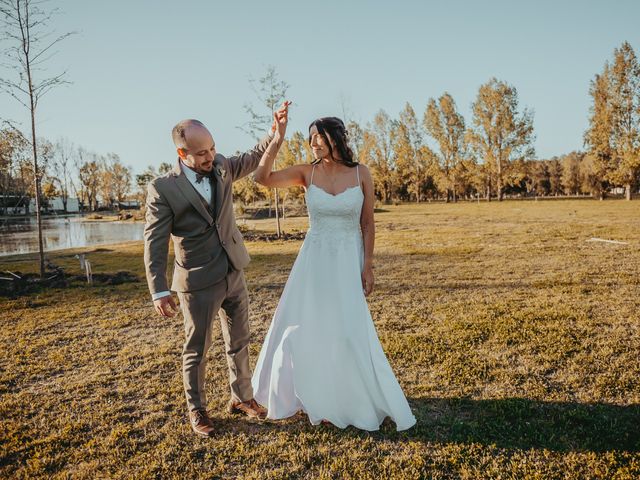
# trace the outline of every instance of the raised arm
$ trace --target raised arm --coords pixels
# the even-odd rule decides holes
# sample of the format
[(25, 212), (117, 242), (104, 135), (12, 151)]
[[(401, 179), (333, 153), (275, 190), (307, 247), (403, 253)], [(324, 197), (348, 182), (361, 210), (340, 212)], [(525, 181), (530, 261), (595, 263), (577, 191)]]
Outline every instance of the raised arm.
[(266, 149), (271, 142), (273, 137), (271, 136), (266, 136), (260, 140), (259, 143), (250, 150), (235, 156), (229, 157), (228, 160), (228, 166), (230, 170), (232, 181), (238, 180), (249, 174), (255, 170)]
[[(228, 165), (231, 172), (232, 181), (235, 181), (249, 174), (255, 170), (269, 145), (271, 144), (274, 138), (274, 134), (277, 130), (277, 118), (286, 117), (288, 108), (291, 102), (286, 101), (274, 114), (274, 118), (270, 134), (261, 139), (257, 145), (252, 149), (244, 153), (234, 156), (228, 158)], [(286, 120), (285, 125), (286, 128)]]
[(275, 187), (306, 186), (306, 173), (308, 169), (308, 165), (297, 165), (277, 171), (272, 171), (274, 162), (284, 138), (288, 121), (288, 107), (291, 102), (285, 102), (282, 109), (274, 115), (274, 120), (276, 127), (273, 139), (265, 151), (254, 174), (255, 181), (267, 187)]

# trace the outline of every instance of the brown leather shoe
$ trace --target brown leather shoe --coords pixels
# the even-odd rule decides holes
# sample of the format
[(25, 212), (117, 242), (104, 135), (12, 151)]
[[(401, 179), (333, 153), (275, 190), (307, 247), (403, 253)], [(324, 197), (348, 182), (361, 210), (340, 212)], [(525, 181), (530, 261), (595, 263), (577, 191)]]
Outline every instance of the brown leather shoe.
[(267, 409), (257, 403), (253, 398), (249, 400), (244, 402), (239, 402), (230, 400), (227, 406), (228, 413), (233, 414), (244, 414), (251, 418), (256, 418), (262, 420), (266, 419), (267, 413)]
[(214, 435), (215, 431), (212, 420), (208, 415), (205, 409), (197, 409), (199, 410), (190, 411), (189, 414), (190, 423), (192, 428), (195, 433), (201, 436), (207, 437), (211, 437)]

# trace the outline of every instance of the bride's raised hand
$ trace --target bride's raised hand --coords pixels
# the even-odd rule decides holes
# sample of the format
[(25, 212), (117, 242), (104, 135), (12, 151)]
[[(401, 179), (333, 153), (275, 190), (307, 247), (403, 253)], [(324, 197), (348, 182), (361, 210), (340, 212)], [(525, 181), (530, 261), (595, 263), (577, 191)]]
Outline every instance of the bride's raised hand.
[(278, 110), (274, 112), (274, 116), (271, 130), (274, 134), (277, 133), (280, 138), (284, 138), (285, 133), (288, 122), (288, 108), (292, 102), (290, 101), (285, 101)]

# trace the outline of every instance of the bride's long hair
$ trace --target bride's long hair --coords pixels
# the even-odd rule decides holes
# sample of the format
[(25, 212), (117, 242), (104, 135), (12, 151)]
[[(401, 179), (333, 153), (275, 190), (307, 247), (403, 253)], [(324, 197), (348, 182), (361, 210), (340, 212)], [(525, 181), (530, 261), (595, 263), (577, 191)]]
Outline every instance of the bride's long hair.
[[(355, 167), (359, 163), (355, 161), (353, 152), (348, 143), (348, 132), (342, 120), (336, 117), (322, 117), (312, 122), (309, 126), (309, 131), (315, 126), (319, 134), (323, 137), (332, 157), (336, 161), (350, 167)], [(333, 141), (340, 157), (338, 160), (333, 154), (333, 148), (328, 137)], [(313, 164), (321, 162), (319, 159), (312, 162)], [(311, 144), (311, 134), (309, 134), (309, 144)]]

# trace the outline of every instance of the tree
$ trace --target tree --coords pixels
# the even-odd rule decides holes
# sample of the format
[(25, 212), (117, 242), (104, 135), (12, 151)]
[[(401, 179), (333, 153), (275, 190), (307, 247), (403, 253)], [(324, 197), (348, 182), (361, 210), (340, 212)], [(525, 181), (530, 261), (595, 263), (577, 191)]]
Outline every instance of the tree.
[[(295, 132), (289, 140), (283, 141), (277, 158), (280, 168), (285, 168), (299, 164), (306, 163), (307, 159), (312, 158), (309, 146), (301, 132)], [(282, 208), (283, 218), (285, 215), (285, 203), (288, 198), (300, 200), (304, 195), (304, 190), (299, 187), (286, 189), (282, 204)]]
[(136, 186), (138, 187), (136, 194), (136, 197), (140, 204), (144, 206), (148, 183), (156, 177), (158, 176), (153, 166), (148, 166), (144, 172), (140, 174), (136, 174), (135, 179)]
[(550, 194), (556, 196), (561, 195), (563, 191), (562, 178), (563, 171), (561, 162), (557, 157), (553, 157), (553, 158), (547, 161), (549, 174), (550, 190)]
[(394, 157), (395, 172), (394, 172), (396, 191), (401, 198), (405, 196), (408, 200), (414, 194), (417, 203), (420, 199), (422, 179), (425, 173), (425, 167), (422, 156), (423, 155), (422, 134), (414, 111), (410, 104), (406, 103), (405, 107), (391, 130), (391, 140)]
[(2, 203), (0, 206), (0, 213), (7, 214), (9, 207), (19, 207), (23, 205), (28, 205), (28, 196), (27, 186), (21, 182), (20, 173), (22, 165), (30, 163), (29, 146), (29, 142), (20, 131), (11, 127), (0, 130), (0, 194), (2, 197)]
[(624, 185), (627, 200), (631, 200), (631, 190), (635, 187), (640, 169), (640, 66), (634, 51), (629, 42), (624, 42), (620, 48), (614, 50), (614, 59), (609, 71), (610, 79), (609, 83), (610, 89), (612, 124), (611, 146), (613, 150), (613, 162), (610, 177), (613, 182), (620, 185)]
[(384, 110), (380, 110), (374, 118), (373, 124), (370, 130), (374, 143), (372, 150), (371, 162), (369, 166), (371, 172), (376, 193), (383, 202), (388, 203), (391, 201), (391, 197), (393, 184), (393, 163), (392, 130), (394, 125), (388, 114)]
[(429, 100), (424, 116), (423, 123), (428, 134), (435, 139), (438, 144), (440, 152), (439, 158), (445, 185), (447, 203), (451, 198), (455, 202), (457, 197), (456, 193), (457, 182), (462, 173), (460, 166), (466, 149), (465, 136), (465, 122), (463, 116), (457, 112), (455, 103), (451, 95), (446, 92), (436, 102), (433, 98)]
[(51, 33), (46, 31), (49, 22), (56, 10), (48, 12), (41, 8), (43, 2), (38, 0), (0, 0), (0, 17), (5, 30), (4, 37), (11, 45), (6, 52), (7, 58), (17, 74), (17, 79), (0, 78), (0, 87), (28, 110), (31, 118), (31, 140), (38, 232), (40, 276), (44, 280), (45, 271), (40, 202), (40, 186), (42, 178), (38, 163), (38, 151), (36, 131), (36, 112), (39, 102), (45, 94), (55, 87), (67, 83), (64, 79), (65, 72), (45, 79), (37, 79), (37, 73), (42, 69), (43, 64), (52, 56), (52, 48), (73, 33), (71, 32), (56, 36), (51, 41)]
[(470, 140), (476, 152), (487, 166), (490, 175), (489, 188), (489, 197), (494, 184), (498, 200), (502, 200), (505, 174), (511, 163), (516, 160), (532, 158), (534, 154), (533, 141), (533, 113), (526, 108), (522, 113), (518, 113), (518, 101), (517, 90), (513, 87), (492, 77), (490, 81), (480, 87), (476, 101), (472, 104), (473, 116), (473, 129), (470, 136)]
[[(285, 100), (287, 90), (289, 86), (287, 83), (279, 79), (277, 72), (274, 66), (271, 65), (267, 67), (265, 75), (258, 79), (250, 79), (249, 82), (260, 104), (260, 110), (258, 111), (250, 104), (244, 104), (245, 112), (249, 115), (249, 120), (241, 129), (250, 134), (257, 140), (263, 136), (272, 123), (273, 116), (279, 104)], [(281, 237), (281, 228), (279, 210), (279, 198), (278, 189), (274, 189), (276, 219), (277, 237)], [(277, 159), (274, 163), (273, 169), (276, 169)]]
[(105, 194), (102, 199), (111, 204), (123, 202), (131, 190), (131, 184), (132, 178), (131, 169), (122, 164), (118, 155), (114, 153), (109, 153), (103, 161), (102, 170), (102, 190)]
[(101, 180), (102, 169), (100, 160), (96, 154), (87, 152), (81, 148), (77, 150), (79, 163), (78, 169), (79, 181), (82, 187), (83, 196), (83, 200), (86, 199), (89, 210), (94, 211), (98, 208), (98, 196)]
[(71, 189), (74, 189), (71, 167), (72, 169), (72, 160), (75, 148), (73, 144), (68, 139), (59, 139), (54, 146), (54, 153), (53, 166), (54, 181), (57, 186), (57, 190), (62, 200), (64, 213), (68, 211), (68, 200)]
[(158, 168), (159, 175), (163, 175), (169, 172), (173, 169), (173, 167), (170, 163), (166, 162), (161, 162)]
[(561, 161), (562, 167), (562, 177), (561, 181), (564, 188), (564, 193), (570, 195), (576, 195), (580, 193), (582, 184), (581, 167), (581, 163), (584, 157), (584, 153), (574, 151), (562, 157)]
[(596, 193), (600, 200), (604, 200), (610, 174), (613, 152), (611, 141), (613, 129), (613, 110), (611, 98), (609, 66), (606, 62), (602, 74), (597, 74), (591, 83), (589, 93), (592, 98), (592, 103), (590, 110), (589, 126), (584, 135), (584, 141), (589, 151), (585, 164), (586, 169), (585, 186), (592, 194)]

